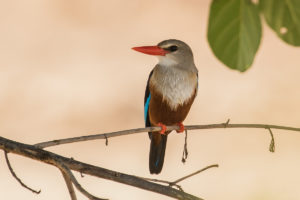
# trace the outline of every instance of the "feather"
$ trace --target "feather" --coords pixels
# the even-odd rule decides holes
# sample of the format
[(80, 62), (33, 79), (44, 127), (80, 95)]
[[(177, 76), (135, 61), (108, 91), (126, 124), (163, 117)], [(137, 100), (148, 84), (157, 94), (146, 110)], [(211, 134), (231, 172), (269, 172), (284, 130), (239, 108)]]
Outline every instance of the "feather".
[(151, 126), (149, 116), (149, 106), (151, 97), (149, 85), (150, 79), (153, 73), (153, 70), (152, 70), (149, 75), (146, 88), (145, 92), (144, 103), (144, 114), (145, 126), (147, 127)]

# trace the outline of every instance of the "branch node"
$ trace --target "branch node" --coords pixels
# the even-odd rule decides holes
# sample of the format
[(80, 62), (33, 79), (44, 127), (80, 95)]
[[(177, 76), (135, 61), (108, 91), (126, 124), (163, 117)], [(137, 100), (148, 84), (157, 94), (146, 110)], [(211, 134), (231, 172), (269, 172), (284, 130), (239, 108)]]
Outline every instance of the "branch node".
[(226, 128), (227, 128), (229, 124), (230, 120), (229, 118), (226, 122), (227, 123), (223, 123), (225, 129)]
[(177, 183), (170, 182), (169, 185), (169, 187), (173, 187), (174, 186), (180, 190), (180, 191), (184, 192), (184, 191), (181, 185), (175, 184)]
[(11, 165), (7, 154), (8, 154), (8, 152), (4, 150), (5, 157), (7, 165), (12, 175), (21, 185), (22, 186), (32, 192), (36, 194), (40, 194), (41, 190), (38, 190), (38, 191), (31, 188), (24, 183), (23, 183), (21, 179), (19, 178), (18, 177), (14, 171)]
[(155, 179), (147, 178), (139, 177), (145, 180), (167, 184), (170, 188), (175, 187), (182, 192), (184, 192), (183, 188), (178, 184), (180, 182), (195, 175), (200, 173), (206, 170), (214, 167), (218, 167), (220, 165), (216, 164), (212, 164), (214, 165), (210, 165), (206, 167), (195, 172), (183, 177), (171, 182), (169, 181), (159, 179)]
[(120, 177), (120, 173), (116, 172), (114, 174), (115, 177)]

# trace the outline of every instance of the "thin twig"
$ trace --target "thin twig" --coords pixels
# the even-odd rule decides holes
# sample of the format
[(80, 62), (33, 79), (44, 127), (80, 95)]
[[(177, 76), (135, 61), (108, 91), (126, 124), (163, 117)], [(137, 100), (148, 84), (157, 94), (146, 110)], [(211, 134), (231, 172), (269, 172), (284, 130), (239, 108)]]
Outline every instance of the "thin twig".
[(36, 194), (40, 194), (41, 190), (38, 190), (38, 191), (34, 189), (31, 188), (24, 183), (22, 181), (16, 174), (13, 169), (8, 158), (7, 151), (4, 151), (6, 162), (9, 169), (12, 175), (21, 185), (22, 186), (32, 192)]
[[(101, 134), (97, 134), (77, 137), (69, 138), (62, 139), (49, 141), (36, 144), (34, 145), (40, 148), (44, 148), (58, 145), (72, 143), (76, 142), (93, 140), (109, 138), (124, 135), (134, 134), (148, 132), (160, 131), (162, 127), (145, 127), (147, 128), (142, 128), (132, 129), (114, 132), (112, 132)], [(300, 128), (291, 127), (274, 125), (262, 124), (233, 124), (222, 123), (218, 124), (198, 125), (195, 125), (185, 126), (185, 130), (209, 129), (226, 128), (255, 128), (270, 129), (268, 128), (275, 129), (279, 129), (283, 130), (296, 131), (300, 132)], [(179, 130), (179, 126), (167, 126), (167, 131), (174, 130)]]
[(181, 162), (182, 160), (182, 163), (185, 163), (188, 156), (187, 141), (187, 130), (185, 130), (185, 139), (183, 151), (182, 158)]
[(66, 183), (71, 199), (72, 200), (77, 200), (76, 193), (75, 193), (73, 185), (68, 175), (62, 170), (61, 171), (61, 172)]
[(271, 141), (269, 147), (269, 151), (273, 153), (274, 151), (275, 153), (275, 141), (274, 136), (272, 132), (271, 128), (268, 128), (269, 132), (271, 136)]
[(84, 189), (79, 183), (69, 168), (67, 168), (64, 164), (60, 162), (56, 162), (57, 166), (58, 164), (57, 168), (58, 166), (62, 172), (63, 171), (64, 176), (67, 176), (67, 179), (69, 179), (81, 193), (89, 199), (94, 200), (108, 200), (106, 199), (99, 198), (91, 194)]
[(176, 184), (186, 179), (202, 172), (208, 169), (215, 167), (219, 167), (219, 165), (217, 164), (213, 164), (215, 165), (211, 165), (197, 171), (188, 175), (178, 179), (172, 182), (172, 184)]
[(184, 180), (200, 173), (214, 167), (219, 167), (219, 165), (217, 164), (213, 164), (199, 170), (188, 175), (171, 182), (172, 181), (169, 181), (158, 179), (145, 178), (141, 177), (139, 178), (142, 178), (146, 180), (154, 182), (158, 182), (167, 184), (171, 187), (174, 186), (178, 188), (179, 190), (183, 191), (182, 187), (179, 185), (177, 184), (180, 182)]
[(108, 139), (106, 135), (104, 135), (106, 142), (105, 140), (105, 145), (108, 146)]

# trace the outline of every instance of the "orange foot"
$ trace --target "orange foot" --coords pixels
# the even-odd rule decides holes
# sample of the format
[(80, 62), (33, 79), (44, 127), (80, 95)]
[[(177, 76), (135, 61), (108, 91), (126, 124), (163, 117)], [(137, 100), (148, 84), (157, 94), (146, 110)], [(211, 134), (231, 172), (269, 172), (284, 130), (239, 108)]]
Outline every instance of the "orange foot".
[(163, 123), (158, 123), (157, 126), (161, 127), (161, 131), (158, 132), (161, 134), (165, 134), (166, 130), (166, 125), (162, 124)]
[(177, 133), (181, 133), (184, 132), (185, 128), (183, 124), (181, 123), (183, 122), (177, 123), (178, 127), (179, 125), (179, 130), (176, 130)]

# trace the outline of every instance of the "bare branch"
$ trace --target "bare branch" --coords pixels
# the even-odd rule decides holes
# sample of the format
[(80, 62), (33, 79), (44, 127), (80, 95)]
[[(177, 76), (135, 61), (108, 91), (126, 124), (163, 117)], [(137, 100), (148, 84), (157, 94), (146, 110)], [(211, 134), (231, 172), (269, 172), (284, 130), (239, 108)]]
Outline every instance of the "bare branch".
[(0, 148), (10, 153), (16, 154), (43, 162), (49, 164), (53, 165), (57, 167), (57, 163), (63, 163), (68, 169), (76, 171), (93, 176), (125, 184), (164, 195), (177, 199), (192, 200), (203, 200), (203, 199), (170, 187), (155, 183), (147, 181), (141, 178), (134, 176), (110, 170), (92, 165), (77, 161), (73, 159), (67, 158), (59, 155), (39, 148), (35, 146), (17, 142), (4, 138), (0, 136)]
[(65, 177), (66, 176), (68, 180), (71, 180), (72, 182), (79, 191), (89, 199), (94, 200), (108, 200), (106, 199), (99, 198), (91, 194), (84, 189), (79, 183), (76, 179), (74, 175), (73, 174), (70, 169), (67, 168), (64, 164), (60, 162), (56, 162), (57, 166), (57, 168), (58, 166), (63, 173)]
[[(0, 137), (0, 149), (9, 152), (17, 154), (47, 163), (52, 165), (57, 166), (57, 162), (61, 162), (70, 170), (74, 170), (86, 174), (110, 180), (129, 185), (161, 194), (178, 199), (201, 199), (184, 192), (182, 189), (177, 183), (202, 171), (201, 170), (173, 182), (168, 182), (169, 185), (176, 186), (179, 190), (166, 186), (147, 181), (138, 177), (109, 170), (84, 163), (49, 152), (42, 149), (48, 147), (63, 144), (100, 139), (105, 139), (107, 145), (108, 138), (138, 133), (160, 131), (162, 127), (148, 127), (144, 128), (140, 128), (107, 133), (70, 138), (39, 143), (35, 145), (29, 145), (17, 142)], [(272, 138), (270, 146), (270, 151), (274, 150), (274, 137), (271, 129), (277, 129), (295, 131), (300, 132), (300, 128), (263, 124), (229, 124), (229, 119), (226, 123), (202, 125), (197, 125), (185, 126), (185, 130), (207, 129), (226, 128), (259, 128), (268, 129)], [(177, 126), (168, 126), (167, 131), (181, 129)], [(210, 167), (216, 167), (215, 165)], [(74, 179), (73, 182), (75, 184)]]
[(74, 190), (74, 188), (70, 179), (66, 173), (62, 170), (61, 171), (61, 172), (66, 183), (71, 199), (72, 200), (77, 200), (76, 194)]
[[(101, 134), (97, 134), (77, 137), (69, 138), (62, 139), (49, 141), (36, 144), (34, 145), (40, 148), (44, 148), (58, 145), (72, 143), (76, 142), (93, 140), (100, 139), (104, 139), (125, 135), (141, 133), (148, 132), (160, 131), (162, 127), (145, 127), (147, 128), (142, 128), (132, 129), (114, 132), (112, 132)], [(296, 131), (300, 132), (300, 128), (291, 127), (274, 125), (262, 124), (229, 124), (229, 120), (225, 123), (216, 124), (200, 125), (195, 125), (185, 126), (185, 130), (209, 129), (226, 128), (251, 128), (272, 129), (279, 129), (283, 130)], [(179, 130), (179, 126), (167, 126), (167, 131), (172, 130)]]
[(22, 186), (32, 192), (36, 194), (38, 194), (42, 191), (40, 190), (38, 190), (38, 191), (31, 188), (24, 183), (22, 181), (15, 173), (12, 167), (8, 158), (7, 151), (4, 150), (4, 154), (5, 156), (6, 162), (10, 171), (12, 175), (21, 185)]

